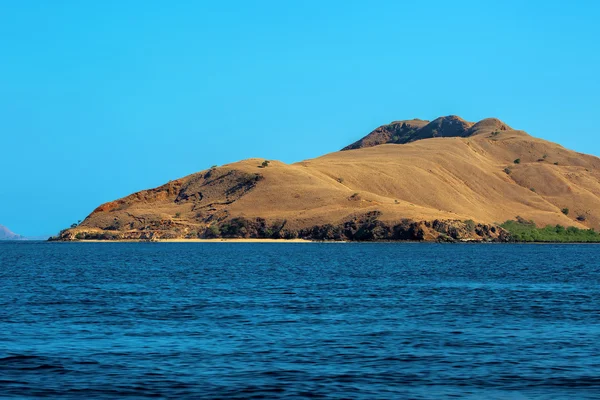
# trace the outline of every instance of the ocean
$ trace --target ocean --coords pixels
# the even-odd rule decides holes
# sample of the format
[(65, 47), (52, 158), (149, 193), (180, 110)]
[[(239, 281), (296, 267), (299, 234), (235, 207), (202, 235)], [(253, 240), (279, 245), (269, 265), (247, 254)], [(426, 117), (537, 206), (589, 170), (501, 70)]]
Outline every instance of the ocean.
[(0, 398), (256, 398), (451, 399), (521, 399), (600, 398), (600, 246), (590, 245), (369, 243), (82, 243), (0, 242)]

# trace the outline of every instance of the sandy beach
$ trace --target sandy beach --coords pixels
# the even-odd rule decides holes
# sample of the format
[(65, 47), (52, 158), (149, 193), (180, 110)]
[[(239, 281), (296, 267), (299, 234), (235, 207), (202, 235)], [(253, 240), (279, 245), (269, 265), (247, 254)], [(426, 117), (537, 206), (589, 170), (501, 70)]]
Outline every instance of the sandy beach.
[(108, 243), (131, 242), (143, 242), (166, 243), (317, 243), (314, 241), (299, 239), (262, 239), (258, 238), (254, 239), (250, 238), (246, 239), (238, 239), (169, 239), (147, 240), (82, 240), (72, 241), (75, 243)]
[(180, 242), (187, 243), (185, 242), (204, 243), (316, 243), (313, 241), (301, 239), (263, 239), (257, 238), (255, 239), (249, 238), (247, 239), (159, 239), (158, 242), (176, 243)]

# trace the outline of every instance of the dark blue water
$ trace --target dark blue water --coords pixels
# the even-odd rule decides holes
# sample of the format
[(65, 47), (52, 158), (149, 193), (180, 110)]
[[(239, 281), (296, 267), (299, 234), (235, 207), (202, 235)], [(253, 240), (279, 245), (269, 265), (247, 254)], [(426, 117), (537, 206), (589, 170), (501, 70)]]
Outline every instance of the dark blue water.
[(286, 398), (303, 397), (350, 398), (513, 398), (517, 399), (600, 398), (600, 247), (593, 245), (451, 245), (429, 244), (243, 244), (67, 243), (15, 242), (0, 244), (0, 397), (101, 398), (147, 397), (172, 398)]

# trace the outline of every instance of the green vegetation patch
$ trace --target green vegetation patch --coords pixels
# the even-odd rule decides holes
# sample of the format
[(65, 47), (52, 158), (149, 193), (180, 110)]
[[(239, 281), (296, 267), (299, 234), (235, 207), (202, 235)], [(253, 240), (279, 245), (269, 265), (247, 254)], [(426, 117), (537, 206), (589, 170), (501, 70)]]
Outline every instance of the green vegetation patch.
[(600, 233), (595, 232), (594, 229), (580, 229), (576, 227), (566, 227), (559, 225), (553, 226), (549, 225), (543, 228), (538, 228), (533, 221), (527, 221), (518, 217), (518, 221), (509, 220), (500, 225), (501, 227), (508, 231), (514, 241), (521, 242), (544, 242), (567, 243), (600, 243)]

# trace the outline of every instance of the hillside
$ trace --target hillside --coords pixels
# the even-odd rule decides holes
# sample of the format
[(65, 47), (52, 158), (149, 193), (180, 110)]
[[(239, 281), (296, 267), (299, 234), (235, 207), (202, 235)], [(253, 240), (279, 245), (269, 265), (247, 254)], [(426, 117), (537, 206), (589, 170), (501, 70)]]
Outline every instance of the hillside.
[(2, 225), (0, 225), (0, 240), (20, 240), (24, 239), (24, 237), (20, 235), (16, 234), (11, 231), (6, 227)]
[(505, 232), (497, 224), (519, 216), (543, 226), (550, 224), (586, 228), (597, 227), (600, 222), (600, 159), (568, 150), (557, 144), (533, 137), (496, 119), (487, 119), (474, 124), (451, 115), (430, 122), (420, 120), (400, 121), (379, 127), (364, 138), (340, 151), (293, 164), (272, 161), (264, 168), (261, 159), (249, 159), (189, 175), (154, 189), (142, 191), (98, 207), (78, 227), (61, 232), (62, 240), (87, 239), (125, 239), (235, 237), (302, 237), (314, 239), (388, 240), (403, 239), (426, 240), (505, 240)]

